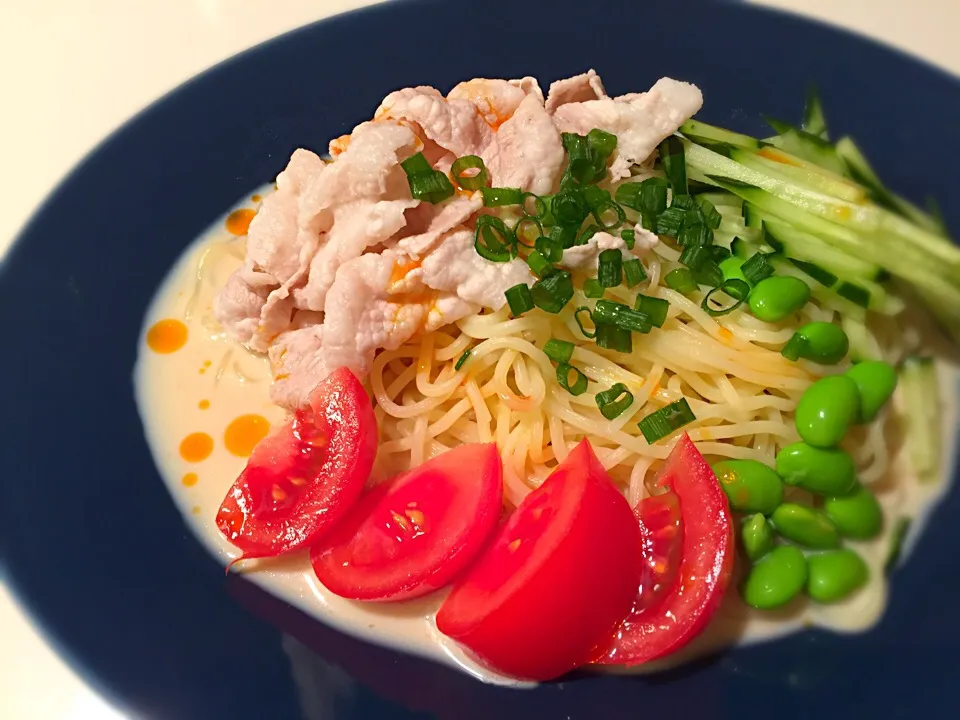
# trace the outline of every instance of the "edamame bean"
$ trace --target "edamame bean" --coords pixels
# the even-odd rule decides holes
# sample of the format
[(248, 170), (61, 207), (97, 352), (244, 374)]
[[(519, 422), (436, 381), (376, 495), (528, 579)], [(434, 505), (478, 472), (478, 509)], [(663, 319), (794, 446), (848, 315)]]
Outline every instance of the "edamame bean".
[(873, 421), (881, 408), (891, 397), (896, 387), (898, 376), (896, 370), (887, 363), (878, 361), (869, 361), (856, 364), (849, 370), (845, 374), (856, 383), (860, 396), (860, 405), (859, 422), (866, 423)]
[(855, 487), (856, 481), (855, 466), (852, 457), (841, 449), (821, 449), (802, 442), (798, 442), (784, 447), (776, 456), (776, 471), (785, 483), (800, 487), (810, 492), (825, 495), (842, 495), (848, 493)]
[(774, 532), (772, 527), (762, 513), (757, 513), (746, 518), (743, 522), (741, 528), (741, 540), (745, 553), (750, 560), (755, 562), (765, 555), (773, 548)]
[(794, 503), (783, 503), (771, 514), (771, 521), (777, 532), (785, 538), (803, 546), (820, 549), (838, 548), (840, 542), (839, 533), (833, 523), (823, 511)]
[(751, 291), (749, 297), (750, 310), (757, 318), (766, 322), (777, 322), (793, 314), (805, 305), (810, 296), (810, 289), (808, 285), (798, 278), (790, 276), (773, 276), (760, 281)]
[(806, 324), (797, 331), (796, 335), (803, 339), (799, 355), (804, 358), (823, 365), (831, 365), (840, 362), (846, 355), (849, 349), (849, 340), (842, 328), (831, 323), (818, 321)]
[(783, 500), (783, 487), (779, 477), (769, 466), (754, 460), (724, 460), (713, 465), (713, 469), (717, 476), (721, 487), (727, 495), (732, 509), (739, 512), (758, 512), (769, 515)]
[(752, 568), (741, 588), (741, 595), (747, 604), (758, 609), (772, 609), (783, 605), (795, 597), (803, 587), (807, 579), (807, 564), (803, 553), (795, 546), (785, 545), (772, 550)]
[(795, 426), (802, 439), (808, 444), (820, 448), (829, 448), (838, 444), (858, 416), (860, 400), (856, 383), (844, 375), (837, 375), (819, 379), (807, 389), (799, 401), (795, 413)]
[(823, 509), (842, 536), (854, 539), (869, 539), (875, 537), (880, 531), (882, 523), (882, 511), (874, 493), (862, 486), (858, 486), (853, 492), (842, 496), (830, 497), (825, 499)]
[(815, 602), (828, 603), (841, 600), (866, 583), (870, 572), (861, 557), (848, 548), (810, 555), (807, 559), (808, 568), (807, 593)]

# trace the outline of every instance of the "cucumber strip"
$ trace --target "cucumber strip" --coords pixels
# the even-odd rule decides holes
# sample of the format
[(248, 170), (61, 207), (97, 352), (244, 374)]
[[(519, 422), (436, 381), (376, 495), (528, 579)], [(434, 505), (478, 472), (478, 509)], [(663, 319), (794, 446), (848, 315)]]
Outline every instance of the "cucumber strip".
[(787, 182), (852, 203), (863, 203), (868, 199), (864, 189), (847, 179), (820, 169), (812, 170), (807, 162), (799, 158), (795, 159), (788, 154), (776, 148), (765, 148), (754, 154), (742, 149), (734, 149), (730, 155), (732, 159), (749, 168), (770, 174)]
[(777, 123), (779, 135), (765, 139), (766, 143), (773, 145), (815, 164), (838, 174), (842, 174), (844, 166), (833, 145), (818, 136), (793, 127)]
[(714, 205), (722, 214), (729, 211), (734, 212), (738, 215), (740, 214), (743, 202), (740, 198), (730, 193), (722, 192), (701, 192), (698, 197), (706, 199)]
[(756, 150), (760, 148), (761, 144), (759, 140), (750, 136), (734, 132), (699, 121), (690, 119), (683, 123), (678, 130), (681, 134), (710, 142), (718, 142), (727, 144), (737, 147), (747, 148)]
[(875, 280), (883, 275), (883, 270), (875, 264), (861, 260), (821, 240), (817, 236), (794, 229), (789, 223), (764, 214), (758, 210), (764, 229), (769, 236), (783, 247), (784, 254), (789, 257), (815, 263), (841, 278), (849, 280)]
[(939, 236), (946, 236), (945, 228), (940, 220), (903, 198), (889, 191), (882, 182), (860, 149), (850, 137), (843, 137), (836, 143), (836, 152), (844, 163), (847, 175), (852, 179), (868, 189), (873, 199), (880, 205), (899, 214), (925, 230)]
[(829, 139), (827, 125), (819, 95), (815, 86), (811, 85), (808, 89), (804, 111), (804, 116), (802, 125), (802, 129), (806, 132), (819, 137), (825, 140)]
[(881, 357), (876, 341), (871, 337), (864, 323), (846, 315), (841, 315), (840, 319), (841, 325), (849, 340), (849, 357), (851, 361), (856, 362), (874, 359)]
[(890, 543), (883, 567), (885, 574), (889, 574), (896, 569), (900, 559), (904, 543), (909, 532), (912, 522), (912, 518), (905, 516), (901, 516), (897, 520), (891, 535)]
[(939, 479), (941, 452), (940, 399), (936, 367), (932, 358), (912, 356), (906, 359), (901, 369), (899, 385), (904, 398), (907, 442), (912, 466), (921, 482), (932, 482)]

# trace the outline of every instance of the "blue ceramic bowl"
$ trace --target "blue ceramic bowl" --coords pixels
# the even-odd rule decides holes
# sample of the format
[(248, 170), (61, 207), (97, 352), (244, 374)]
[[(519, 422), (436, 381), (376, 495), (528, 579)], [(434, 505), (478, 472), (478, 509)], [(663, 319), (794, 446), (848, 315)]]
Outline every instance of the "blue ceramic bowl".
[(463, 78), (534, 75), (544, 82), (595, 67), (613, 94), (646, 87), (663, 74), (698, 83), (706, 97), (703, 119), (749, 132), (762, 132), (761, 113), (795, 119), (808, 82), (818, 83), (833, 129), (857, 137), (890, 185), (914, 199), (937, 193), (952, 227), (960, 229), (960, 206), (949, 197), (960, 161), (960, 84), (935, 69), (856, 36), (784, 15), (735, 4), (694, 2), (605, 4), (552, 0), (498, 2), (396, 2), (303, 28), (224, 63), (163, 98), (104, 142), (60, 186), (25, 230), (0, 272), (6, 346), (0, 364), (5, 377), (0, 495), (0, 564), (17, 594), (57, 647), (98, 688), (130, 711), (161, 718), (521, 718), (720, 717), (747, 712), (789, 717), (941, 717), (953, 714), (960, 661), (960, 522), (960, 493), (954, 491), (939, 508), (909, 562), (896, 574), (888, 613), (873, 631), (849, 637), (813, 631), (647, 678), (580, 676), (526, 691), (485, 686), (449, 669), (356, 641), (315, 623), (238, 577), (228, 577), (186, 529), (151, 461), (133, 399), (131, 377), (142, 315), (155, 289), (183, 248), (239, 197), (275, 176), (297, 145), (318, 148), (367, 117), (389, 90), (417, 83), (447, 88)]

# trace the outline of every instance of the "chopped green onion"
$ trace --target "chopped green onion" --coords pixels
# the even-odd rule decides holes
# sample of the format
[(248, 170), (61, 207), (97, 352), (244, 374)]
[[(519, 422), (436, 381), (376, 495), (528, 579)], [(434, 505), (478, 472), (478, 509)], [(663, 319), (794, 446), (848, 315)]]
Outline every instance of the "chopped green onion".
[(665, 175), (674, 194), (687, 194), (687, 178), (683, 144), (680, 138), (674, 135), (663, 140), (659, 146), (659, 154)]
[(665, 299), (642, 295), (637, 296), (635, 307), (636, 310), (645, 314), (649, 319), (651, 324), (658, 328), (662, 327), (667, 317), (669, 306), (669, 302)]
[(690, 270), (685, 268), (678, 268), (666, 274), (664, 280), (668, 287), (685, 295), (698, 290), (697, 284)]
[(511, 232), (500, 218), (490, 215), (480, 215), (477, 220), (475, 235), (475, 249), (480, 256), (493, 262), (507, 262), (517, 255), (516, 241)]
[(596, 343), (598, 347), (612, 350), (624, 353), (628, 353), (632, 352), (632, 336), (631, 332), (615, 325), (598, 325), (596, 332)]
[[(521, 199), (521, 211), (526, 215), (530, 217), (536, 218), (543, 222), (549, 213), (549, 205), (546, 199), (538, 196), (530, 192), (523, 192)], [(532, 199), (532, 208), (529, 206)]]
[(670, 207), (658, 216), (656, 226), (656, 234), (676, 238), (680, 235), (686, 214), (685, 209), (678, 207)]
[(617, 203), (630, 208), (640, 213), (643, 217), (648, 218), (653, 222), (663, 212), (667, 209), (667, 196), (668, 182), (662, 178), (648, 178), (640, 183), (624, 183), (618, 187), (615, 196)]
[(534, 304), (545, 311), (554, 314), (559, 313), (573, 296), (574, 290), (570, 272), (565, 271), (559, 271), (537, 281), (531, 290)]
[(455, 192), (453, 187), (446, 175), (438, 171), (431, 171), (408, 176), (408, 182), (411, 194), (415, 198), (436, 204), (452, 196)]
[(635, 234), (635, 230), (631, 229), (625, 229), (621, 231), (621, 238), (624, 242), (627, 248), (631, 250), (634, 248), (636, 239)]
[(462, 354), (457, 361), (455, 365), (455, 371), (459, 371), (471, 356), (471, 349), (466, 349)]
[[(734, 311), (743, 304), (750, 292), (750, 286), (744, 281), (737, 279), (724, 280), (721, 285), (710, 290), (701, 302), (701, 308), (709, 315), (713, 317), (722, 316)], [(720, 302), (713, 297), (721, 292), (732, 298), (736, 302), (726, 305), (721, 305), (719, 309), (713, 306)]]
[(706, 225), (698, 220), (695, 222), (690, 222), (689, 215), (681, 229), (678, 239), (679, 243), (685, 247), (694, 246), (710, 246), (713, 242), (713, 231)]
[(560, 363), (567, 363), (571, 359), (575, 346), (573, 343), (566, 341), (550, 338), (544, 346), (543, 351), (552, 361)]
[(734, 237), (730, 245), (732, 255), (737, 257), (742, 260), (746, 260), (749, 248), (746, 242), (739, 237)]
[(581, 313), (585, 312), (590, 321), (593, 322), (593, 316), (589, 307), (585, 306), (578, 306), (574, 313), (574, 319), (583, 335), (590, 339), (596, 338), (596, 331), (591, 332), (585, 327), (583, 322), (580, 318)]
[(616, 229), (626, 221), (626, 217), (624, 211), (620, 205), (611, 200), (606, 200), (594, 208), (592, 213), (597, 223), (601, 226), (603, 230), (608, 231)]
[(622, 263), (622, 268), (627, 287), (632, 288), (644, 281), (647, 277), (644, 267), (639, 259), (635, 258)]
[(520, 204), (523, 199), (523, 193), (519, 188), (497, 187), (488, 188), (484, 187), (480, 189), (483, 196), (484, 206), (489, 207), (516, 205)]
[(606, 190), (593, 185), (589, 185), (584, 187), (580, 190), (581, 196), (588, 207), (592, 210), (602, 204), (611, 200), (611, 194)]
[(674, 194), (671, 203), (670, 207), (682, 209), (686, 211), (696, 209), (696, 202), (694, 197), (688, 194)]
[(705, 285), (715, 289), (723, 283), (724, 279), (722, 272), (717, 263), (707, 258), (698, 269), (693, 272), (694, 278), (698, 285)]
[(552, 271), (553, 267), (547, 259), (539, 252), (535, 250), (527, 256), (526, 261), (531, 270), (538, 278), (542, 278)]
[[(577, 368), (565, 362), (559, 364), (557, 368), (557, 380), (560, 385), (572, 395), (577, 396), (583, 394), (587, 389), (587, 376)], [(572, 385), (570, 383), (570, 373), (574, 374), (575, 379)]]
[(421, 174), (432, 173), (433, 169), (421, 151), (409, 158), (401, 162), (401, 166), (408, 178)]
[[(461, 157), (454, 161), (451, 168), (451, 175), (454, 182), (460, 187), (467, 190), (476, 190), (485, 186), (489, 178), (484, 162), (479, 156), (473, 155), (467, 155)], [(476, 173), (466, 175), (475, 169)]]
[(836, 292), (841, 296), (862, 307), (866, 308), (869, 306), (870, 294), (868, 290), (852, 283), (844, 281), (837, 287)]
[(696, 203), (699, 209), (701, 216), (708, 227), (714, 230), (718, 228), (721, 222), (721, 216), (714, 205), (706, 197), (698, 196), (696, 199)]
[(550, 237), (540, 237), (535, 242), (535, 249), (549, 262), (558, 262), (562, 259), (563, 249), (561, 245)]
[(795, 362), (806, 353), (807, 339), (799, 333), (795, 333), (781, 351), (781, 355), (787, 359)]
[(597, 393), (595, 397), (596, 402), (601, 413), (607, 419), (612, 420), (620, 416), (633, 403), (634, 399), (632, 394), (623, 383), (616, 383), (607, 390)]
[(536, 240), (543, 235), (543, 229), (541, 224), (537, 218), (526, 216), (522, 216), (514, 226), (513, 231), (514, 235), (519, 243), (525, 247), (534, 249)]
[(643, 313), (633, 309), (624, 304), (607, 300), (598, 300), (595, 307), (593, 317), (596, 325), (614, 325), (626, 330), (644, 333), (649, 332), (652, 326), (648, 317)]
[(594, 299), (601, 298), (604, 293), (604, 288), (597, 279), (591, 278), (585, 280), (583, 287), (584, 293), (587, 298)]
[(638, 424), (641, 431), (648, 443), (652, 444), (668, 436), (680, 428), (697, 419), (689, 406), (688, 402), (685, 398), (668, 405), (643, 418)]
[(552, 203), (552, 210), (558, 222), (563, 225), (580, 225), (589, 213), (589, 208), (578, 190), (574, 189), (563, 191), (555, 196)]
[(679, 258), (680, 263), (695, 271), (699, 269), (703, 264), (711, 259), (710, 255), (710, 251), (708, 247), (696, 245), (690, 245), (685, 247)]
[(622, 281), (622, 255), (620, 249), (608, 249), (599, 252), (598, 277), (598, 281), (601, 286), (606, 288), (619, 286)]
[(588, 133), (587, 138), (588, 143), (597, 153), (605, 158), (609, 156), (616, 149), (617, 143), (617, 136), (598, 128), (595, 128)]
[(565, 175), (565, 180), (568, 176), (581, 185), (588, 184), (600, 179), (605, 168), (606, 158), (601, 156), (589, 142), (587, 138), (573, 133), (562, 133), (561, 138), (563, 146), (568, 155), (568, 163)]
[(525, 284), (521, 283), (510, 288), (504, 292), (512, 314), (516, 317), (520, 316), (521, 314), (534, 308), (533, 298), (529, 287)]
[(733, 257), (731, 251), (725, 247), (717, 245), (709, 246), (710, 252), (710, 256), (713, 261), (719, 264), (731, 257)]
[(767, 259), (766, 254), (758, 252), (743, 263), (741, 269), (746, 279), (751, 285), (755, 285), (761, 281), (774, 273), (774, 267)]
[(597, 224), (592, 224), (585, 227), (578, 235), (575, 242), (575, 246), (580, 246), (588, 244), (589, 240), (598, 232), (603, 231)]
[(575, 246), (578, 238), (579, 223), (576, 224), (564, 225), (557, 224), (553, 226), (549, 236), (560, 248), (565, 249)]

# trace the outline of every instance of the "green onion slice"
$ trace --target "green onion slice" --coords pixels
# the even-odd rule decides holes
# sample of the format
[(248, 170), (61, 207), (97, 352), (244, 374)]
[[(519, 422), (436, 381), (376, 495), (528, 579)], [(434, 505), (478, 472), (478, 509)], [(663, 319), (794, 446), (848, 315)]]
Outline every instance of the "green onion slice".
[(705, 285), (714, 288), (718, 287), (722, 284), (724, 279), (723, 274), (717, 263), (707, 258), (693, 274), (696, 282), (700, 285)]
[(617, 136), (596, 127), (588, 133), (587, 138), (588, 144), (600, 155), (606, 158), (616, 149), (617, 143)]
[(537, 218), (524, 215), (514, 225), (513, 232), (519, 244), (529, 248), (535, 248), (535, 243), (538, 238), (543, 236), (543, 230), (542, 225)]
[(715, 231), (719, 226), (721, 222), (721, 216), (714, 205), (705, 197), (699, 196), (695, 199), (701, 217), (706, 225)]
[(550, 210), (548, 201), (544, 198), (538, 196), (530, 192), (523, 192), (521, 198), (521, 210), (526, 216), (538, 218), (542, 223), (549, 214)]
[(632, 394), (623, 383), (616, 383), (607, 390), (597, 393), (595, 397), (596, 402), (601, 413), (607, 419), (612, 420), (618, 417), (633, 403), (634, 399)]
[(551, 337), (543, 347), (543, 351), (546, 356), (555, 362), (570, 362), (570, 359), (573, 355), (574, 344), (565, 340), (559, 340)]
[(632, 335), (630, 331), (619, 327), (615, 325), (598, 325), (596, 332), (596, 343), (598, 347), (612, 350), (624, 353), (628, 353), (632, 352)]
[(593, 316), (589, 307), (585, 306), (578, 306), (574, 313), (574, 318), (582, 334), (587, 338), (592, 339), (596, 337), (596, 331), (591, 331), (586, 328), (583, 321), (580, 317), (581, 313), (585, 313), (588, 319), (593, 323)]
[(711, 259), (710, 248), (698, 245), (687, 245), (684, 249), (679, 258), (679, 262), (694, 271), (698, 270), (703, 264)]
[[(713, 317), (723, 316), (739, 308), (748, 297), (750, 290), (748, 283), (738, 279), (727, 279), (718, 286), (710, 290), (701, 302), (701, 308), (709, 315)], [(733, 302), (723, 302), (722, 298), (715, 297), (722, 294), (728, 296)]]
[(741, 270), (748, 281), (751, 285), (755, 285), (761, 281), (774, 273), (774, 267), (767, 259), (766, 254), (758, 252), (743, 263)]
[(795, 362), (805, 355), (807, 350), (807, 339), (799, 333), (794, 333), (781, 351), (781, 355), (788, 360)]
[(686, 194), (688, 190), (684, 149), (682, 142), (679, 137), (673, 135), (663, 140), (659, 146), (659, 154), (665, 175), (674, 194)]
[(714, 237), (711, 229), (697, 218), (695, 222), (690, 221), (689, 211), (681, 229), (678, 238), (679, 243), (685, 247), (696, 246), (708, 246), (712, 245)]
[(593, 319), (597, 325), (613, 325), (629, 331), (644, 333), (649, 332), (652, 326), (647, 316), (643, 313), (633, 309), (624, 304), (607, 300), (598, 300), (594, 310)]
[(529, 287), (522, 283), (509, 288), (504, 292), (512, 314), (516, 317), (534, 308), (534, 301)]
[[(583, 394), (587, 389), (587, 376), (577, 368), (567, 363), (563, 362), (558, 365), (556, 374), (558, 383), (572, 395), (577, 396)], [(572, 373), (574, 380), (571, 385), (570, 379)]]
[(639, 259), (635, 258), (622, 263), (622, 267), (627, 287), (632, 288), (644, 281), (647, 277), (644, 267)]
[(468, 190), (476, 190), (486, 186), (489, 178), (483, 159), (475, 155), (466, 155), (455, 160), (451, 168), (451, 175), (454, 181), (460, 188)]
[(558, 262), (562, 259), (563, 247), (551, 237), (542, 236), (535, 241), (535, 248), (548, 262)]
[(568, 363), (572, 356), (575, 346), (573, 343), (566, 341), (550, 338), (544, 346), (543, 351), (552, 361), (560, 363)]
[(419, 174), (432, 173), (433, 169), (421, 151), (401, 162), (401, 166), (408, 178), (412, 177)]
[(620, 250), (615, 248), (601, 251), (599, 254), (598, 273), (598, 280), (600, 285), (605, 288), (615, 287), (621, 284), (622, 280), (622, 255)]
[(592, 212), (593, 216), (596, 221), (604, 230), (608, 231), (616, 229), (626, 221), (626, 216), (621, 206), (611, 200), (606, 200), (594, 208)]
[(552, 204), (552, 211), (560, 225), (580, 225), (589, 213), (589, 209), (579, 190), (571, 189), (555, 194)]
[(507, 262), (517, 255), (516, 240), (501, 218), (490, 215), (480, 215), (477, 220), (475, 235), (475, 249), (480, 256), (493, 262)]
[(688, 402), (685, 398), (668, 405), (643, 418), (638, 424), (641, 431), (648, 443), (652, 444), (668, 436), (678, 429), (694, 421), (696, 418), (689, 406)]
[(604, 288), (597, 279), (589, 278), (584, 281), (583, 290), (586, 297), (592, 299), (602, 298), (604, 292)]
[(459, 371), (469, 359), (471, 355), (471, 349), (466, 349), (462, 354), (457, 361), (455, 365), (455, 371)]
[(638, 295), (636, 300), (635, 309), (647, 315), (652, 325), (658, 328), (662, 327), (667, 317), (669, 306), (669, 302), (665, 299), (642, 295)]
[(655, 230), (657, 234), (675, 238), (679, 237), (686, 214), (684, 209), (677, 207), (670, 207), (658, 216)]
[(411, 195), (415, 198), (436, 204), (452, 196), (455, 192), (453, 187), (446, 175), (438, 171), (431, 171), (407, 177)]
[(527, 256), (526, 261), (532, 272), (539, 278), (544, 277), (552, 272), (553, 267), (549, 261), (538, 251), (535, 250)]
[(534, 304), (545, 311), (554, 314), (559, 313), (567, 303), (573, 297), (574, 291), (571, 275), (568, 271), (558, 271), (537, 281), (531, 291)]
[(636, 238), (635, 234), (635, 230), (631, 229), (625, 229), (621, 231), (621, 238), (624, 242), (627, 248), (631, 250), (634, 248)]
[(668, 287), (685, 295), (693, 292), (698, 289), (697, 283), (689, 269), (683, 268), (678, 268), (666, 274), (664, 280)]
[(523, 193), (519, 188), (495, 187), (491, 188), (483, 187), (481, 189), (485, 207), (491, 207), (517, 205), (521, 203), (523, 198)]

